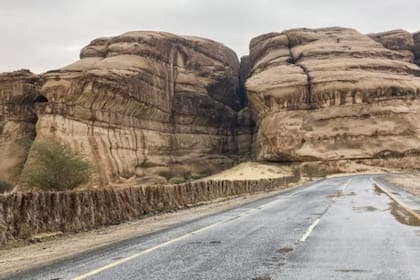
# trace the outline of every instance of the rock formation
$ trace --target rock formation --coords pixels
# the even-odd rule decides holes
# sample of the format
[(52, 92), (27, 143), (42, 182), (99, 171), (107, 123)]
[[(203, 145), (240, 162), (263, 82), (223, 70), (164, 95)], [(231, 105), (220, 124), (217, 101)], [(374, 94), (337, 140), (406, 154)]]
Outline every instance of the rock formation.
[(414, 47), (413, 50), (415, 58), (415, 63), (418, 65), (420, 65), (420, 32), (418, 32), (413, 34)]
[(368, 36), (383, 45), (385, 48), (397, 51), (399, 51), (407, 62), (414, 62), (414, 55), (413, 51), (414, 47), (414, 42), (413, 35), (405, 30), (397, 29), (399, 30), (394, 30), (373, 34), (368, 34)]
[(13, 72), (0, 74), (0, 157), (1, 161), (0, 168), (0, 181), (12, 184), (16, 183), (25, 162), (29, 148), (35, 136), (35, 125), (37, 118), (34, 109), (34, 103), (45, 101), (39, 93), (39, 77), (27, 70), (21, 70)]
[(54, 140), (67, 144), (86, 155), (98, 170), (92, 183), (100, 185), (140, 181), (146, 183), (151, 181), (165, 183), (177, 174), (181, 174), (185, 177), (210, 173), (229, 166), (242, 155), (246, 155), (249, 149), (250, 117), (246, 111), (237, 113), (242, 108), (238, 93), (239, 81), (239, 62), (235, 53), (220, 43), (196, 37), (183, 37), (161, 32), (129, 32), (116, 37), (95, 39), (81, 51), (80, 60), (59, 70), (50, 71), (42, 75), (43, 84), (40, 93), (47, 102), (34, 108), (37, 117), (35, 141), (49, 141)]
[(114, 37), (96, 39), (82, 49), (79, 61), (60, 69), (47, 72), (39, 76), (24, 70), (0, 75), (1, 110), (0, 115), (0, 181), (15, 184), (26, 161), (31, 155), (29, 150), (31, 143), (55, 140), (67, 144), (86, 155), (97, 168), (91, 185), (179, 182), (188, 177), (203, 175), (225, 168), (242, 159), (248, 159), (252, 153), (256, 160), (286, 162), (320, 161), (327, 165), (337, 162), (354, 162), (387, 167), (418, 167), (420, 150), (420, 68), (414, 63), (420, 63), (420, 33), (411, 34), (402, 30), (364, 35), (352, 29), (334, 27), (318, 29), (295, 29), (258, 36), (251, 41), (249, 56), (242, 57), (240, 62), (234, 52), (222, 44), (206, 39), (160, 32), (130, 32)]
[(418, 167), (417, 156), (420, 151), (420, 102), (417, 98), (420, 93), (420, 69), (417, 65), (410, 63), (408, 48), (413, 47), (413, 42), (408, 38), (393, 43), (394, 38), (400, 38), (401, 31), (376, 38), (380, 43), (352, 29), (334, 27), (318, 29), (293, 29), (278, 33), (269, 33), (253, 39), (250, 44), (251, 75), (246, 84), (250, 108), (257, 124), (256, 145), (256, 156), (258, 160), (281, 161), (317, 161), (332, 162), (340, 160), (355, 160), (377, 165), (405, 167)]

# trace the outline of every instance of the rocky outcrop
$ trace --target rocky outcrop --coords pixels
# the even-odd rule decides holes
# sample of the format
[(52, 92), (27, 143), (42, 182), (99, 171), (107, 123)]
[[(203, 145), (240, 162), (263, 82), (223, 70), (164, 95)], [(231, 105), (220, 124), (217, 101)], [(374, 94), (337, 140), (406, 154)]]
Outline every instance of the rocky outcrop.
[(403, 59), (409, 62), (414, 62), (414, 53), (413, 55), (414, 44), (413, 35), (405, 30), (397, 29), (398, 30), (393, 30), (385, 32), (370, 34), (368, 36), (381, 44), (386, 48), (393, 50), (398, 51), (406, 58)]
[(27, 70), (21, 70), (13, 72), (0, 74), (0, 157), (1, 161), (0, 168), (0, 181), (12, 185), (16, 183), (27, 157), (28, 151), (35, 136), (35, 125), (37, 117), (34, 111), (34, 107), (36, 103), (45, 101), (39, 93), (39, 77)]
[(103, 185), (138, 182), (147, 183), (167, 183), (173, 177), (185, 177), (205, 175), (230, 166), (241, 158), (248, 157), (252, 131), (252, 121), (248, 110), (242, 110), (239, 88), (239, 62), (235, 53), (220, 43), (196, 37), (181, 36), (160, 32), (129, 32), (119, 36), (94, 40), (80, 52), (80, 60), (64, 68), (47, 72), (39, 77), (27, 71), (19, 71), (0, 75), (1, 110), (0, 115), (0, 160), (8, 159), (0, 168), (0, 181), (15, 184), (26, 160), (32, 154), (28, 151), (32, 142), (57, 141), (67, 144), (86, 155), (95, 166), (96, 171), (90, 185)]
[(318, 29), (296, 29), (262, 35), (252, 40), (250, 44), (251, 75), (246, 84), (250, 108), (257, 124), (256, 145), (256, 156), (258, 160), (281, 161), (318, 161), (357, 160), (380, 165), (394, 165), (398, 167), (418, 167), (417, 155), (420, 151), (420, 101), (416, 98), (420, 93), (420, 69), (417, 65), (410, 63), (402, 49), (413, 46), (411, 42), (386, 43), (390, 36), (385, 36), (384, 42), (389, 48), (352, 29), (334, 27)]
[(420, 65), (420, 32), (418, 32), (413, 34), (414, 47), (413, 50), (415, 58), (415, 63), (418, 65)]
[(8, 159), (0, 168), (0, 180), (14, 185), (25, 162), (32, 141), (40, 142), (54, 140), (67, 144), (85, 154), (96, 167), (91, 185), (176, 182), (189, 177), (202, 176), (227, 167), (240, 160), (250, 158), (251, 148), (256, 159), (282, 162), (305, 161), (345, 162), (355, 160), (382, 166), (414, 167), (418, 164), (417, 156), (420, 152), (419, 123), (420, 68), (412, 62), (420, 62), (420, 33), (411, 34), (400, 29), (376, 34), (363, 35), (353, 29), (333, 27), (318, 29), (295, 29), (258, 36), (250, 42), (250, 55), (242, 57), (240, 63), (234, 52), (222, 44), (206, 39), (160, 32), (130, 32), (114, 37), (96, 39), (81, 51), (80, 60), (66, 67), (44, 73), (39, 77), (27, 71), (19, 71), (0, 75), (0, 89), (2, 109), (0, 116), (0, 159)]
[(95, 164), (97, 171), (93, 183), (100, 185), (126, 183), (135, 181), (164, 183), (177, 174), (206, 174), (232, 165), (242, 150), (248, 150), (247, 141), (241, 141), (253, 132), (248, 126), (250, 118), (246, 112), (238, 113), (241, 108), (238, 92), (239, 82), (238, 78), (239, 62), (235, 53), (223, 45), (210, 40), (194, 37), (184, 37), (162, 32), (129, 32), (119, 36), (94, 40), (80, 52), (80, 60), (66, 67), (43, 74), (42, 94), (48, 102), (36, 108), (37, 121), (35, 141), (48, 141), (52, 139), (69, 145), (85, 154)]

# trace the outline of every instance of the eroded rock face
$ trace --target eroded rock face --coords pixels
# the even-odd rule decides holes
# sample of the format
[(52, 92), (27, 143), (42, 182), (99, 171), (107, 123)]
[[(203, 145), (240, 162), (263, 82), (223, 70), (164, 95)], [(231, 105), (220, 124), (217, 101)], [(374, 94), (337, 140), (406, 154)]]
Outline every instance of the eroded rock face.
[(414, 47), (413, 50), (415, 58), (415, 63), (418, 65), (420, 65), (420, 32), (418, 32), (413, 34)]
[[(413, 167), (418, 164), (417, 155), (420, 151), (420, 102), (416, 97), (420, 95), (420, 68), (416, 65), (408, 62), (406, 54), (400, 50), (412, 46), (412, 42), (398, 42), (394, 51), (394, 44), (389, 43), (387, 48), (369, 37), (351, 29), (334, 27), (319, 29), (296, 29), (262, 35), (252, 40), (250, 45), (251, 75), (246, 84), (248, 93), (249, 105), (257, 123), (256, 152), (257, 159), (275, 161), (316, 161), (361, 160), (380, 165), (406, 165)], [(411, 158), (397, 164), (401, 157)]]
[(239, 151), (248, 149), (246, 141), (236, 141), (249, 137), (250, 130), (246, 113), (237, 114), (241, 107), (238, 92), (238, 82), (239, 62), (235, 53), (220, 43), (196, 37), (183, 37), (161, 32), (129, 32), (116, 37), (96, 39), (81, 51), (80, 60), (64, 68), (46, 73), (43, 77), (42, 93), (48, 100), (47, 104), (37, 109), (38, 120), (36, 141), (57, 140), (85, 153), (97, 167), (96, 183), (101, 184), (131, 182), (141, 179), (145, 183), (150, 176), (152, 181), (163, 182), (177, 174), (186, 172), (204, 174), (231, 165)]
[(385, 32), (370, 34), (368, 34), (369, 37), (382, 44), (386, 48), (393, 50), (398, 51), (404, 56), (406, 56), (404, 59), (409, 62), (414, 62), (414, 56), (413, 52), (414, 46), (414, 40), (412, 34), (404, 30), (399, 29), (397, 30), (393, 30)]
[(39, 92), (39, 77), (27, 70), (20, 70), (13, 72), (0, 74), (0, 157), (1, 161), (0, 168), (0, 180), (12, 185), (16, 183), (22, 169), (32, 142), (35, 136), (35, 125), (37, 118), (34, 109), (35, 103), (44, 101)]

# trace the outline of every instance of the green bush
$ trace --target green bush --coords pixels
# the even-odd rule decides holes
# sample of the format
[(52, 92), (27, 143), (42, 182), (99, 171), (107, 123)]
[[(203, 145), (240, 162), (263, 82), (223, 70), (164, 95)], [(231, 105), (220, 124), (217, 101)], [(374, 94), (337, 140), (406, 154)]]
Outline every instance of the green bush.
[(304, 174), (312, 180), (314, 176), (315, 177), (324, 177), (327, 175), (326, 171), (321, 168), (317, 163), (313, 163), (315, 164), (307, 164), (303, 166), (302, 171)]
[(0, 193), (3, 193), (8, 192), (12, 190), (12, 186), (8, 183), (3, 181), (0, 181)]
[(163, 177), (167, 180), (169, 181), (171, 178), (175, 177), (175, 174), (173, 172), (169, 171), (161, 171), (157, 174), (162, 177)]
[(32, 146), (30, 153), (30, 157), (22, 173), (21, 180), (21, 184), (30, 188), (35, 187), (44, 190), (55, 190), (59, 191), (70, 190), (88, 182), (92, 173), (92, 165), (84, 159), (82, 155), (66, 146), (57, 142), (49, 142), (47, 143), (37, 143)]
[(300, 178), (301, 174), (300, 169), (298, 166), (294, 166), (293, 168), (292, 166), (291, 172), (292, 170), (292, 174), (294, 178)]

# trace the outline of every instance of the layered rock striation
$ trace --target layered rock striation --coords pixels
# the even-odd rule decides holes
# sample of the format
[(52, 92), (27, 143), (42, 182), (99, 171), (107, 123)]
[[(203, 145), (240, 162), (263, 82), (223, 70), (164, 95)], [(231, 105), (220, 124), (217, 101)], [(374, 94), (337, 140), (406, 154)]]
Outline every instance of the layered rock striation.
[[(318, 161), (359, 160), (378, 165), (394, 165), (414, 167), (418, 161), (416, 156), (420, 151), (420, 102), (417, 98), (420, 94), (420, 67), (410, 62), (414, 60), (408, 49), (414, 46), (413, 39), (402, 40), (394, 43), (394, 35), (380, 36), (382, 44), (352, 29), (334, 27), (318, 29), (293, 29), (278, 33), (269, 33), (253, 39), (250, 44), (251, 75), (246, 84), (250, 108), (257, 124), (256, 145), (256, 156), (258, 160), (280, 161), (284, 162), (299, 161)], [(403, 163), (397, 163), (401, 157), (407, 158)]]
[(60, 141), (83, 153), (97, 167), (91, 185), (113, 185), (138, 182), (145, 183), (168, 183), (211, 173), (229, 166), (242, 159), (249, 159), (251, 152), (257, 160), (284, 162), (321, 161), (328, 163), (343, 161), (361, 161), (368, 164), (389, 167), (417, 167), (420, 150), (420, 100), (420, 67), (420, 33), (411, 34), (402, 30), (364, 35), (350, 28), (331, 27), (318, 29), (295, 29), (258, 36), (250, 42), (250, 54), (239, 61), (234, 52), (222, 44), (202, 38), (159, 32), (130, 32), (114, 37), (96, 39), (82, 50), (78, 61), (61, 69), (50, 71), (38, 76), (25, 70), (0, 74), (0, 159), (5, 163), (0, 166), (0, 182), (15, 184), (24, 165), (31, 159), (30, 147), (32, 142)]
[[(204, 175), (225, 168), (243, 156), (248, 156), (252, 130), (249, 112), (242, 110), (239, 94), (239, 62), (235, 53), (224, 45), (210, 40), (161, 32), (129, 32), (119, 36), (94, 40), (80, 52), (80, 60), (68, 66), (42, 74), (42, 85), (38, 94), (47, 102), (26, 110), (36, 121), (36, 138), (33, 127), (26, 129), (31, 132), (35, 142), (56, 141), (67, 144), (86, 155), (95, 166), (96, 173), (91, 184), (103, 185), (141, 181), (145, 183), (155, 182), (164, 183), (180, 174), (184, 177)], [(21, 89), (16, 86), (9, 93), (19, 97)], [(29, 125), (34, 126), (35, 121), (31, 121)]]
[(29, 149), (32, 142), (35, 137), (35, 126), (37, 119), (34, 109), (37, 103), (41, 103), (45, 101), (40, 94), (40, 84), (39, 77), (27, 70), (21, 70), (13, 72), (0, 74), (0, 157), (1, 161), (0, 168), (0, 181), (9, 184), (16, 184), (19, 178), (20, 173), (26, 160)]
[(238, 82), (239, 62), (235, 53), (223, 45), (210, 40), (194, 37), (184, 37), (162, 32), (129, 32), (116, 37), (96, 39), (81, 51), (80, 60), (64, 68), (46, 73), (42, 92), (49, 101), (47, 106), (38, 111), (37, 140), (53, 138), (70, 145), (88, 155), (98, 167), (98, 179), (101, 184), (159, 176), (169, 179), (179, 173), (187, 172), (205, 174), (231, 165), (235, 157), (243, 150), (248, 150), (246, 141), (237, 141), (250, 133), (243, 116), (237, 117), (241, 106), (238, 94)]

